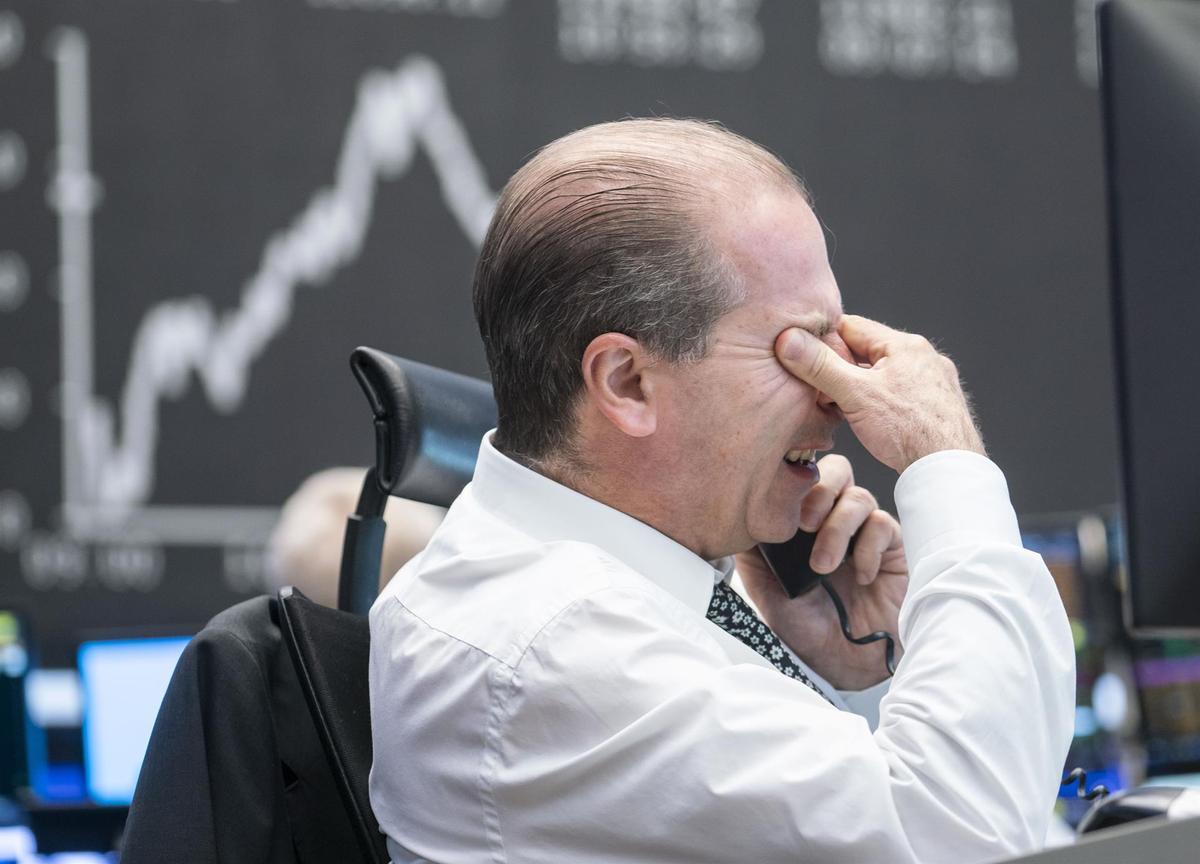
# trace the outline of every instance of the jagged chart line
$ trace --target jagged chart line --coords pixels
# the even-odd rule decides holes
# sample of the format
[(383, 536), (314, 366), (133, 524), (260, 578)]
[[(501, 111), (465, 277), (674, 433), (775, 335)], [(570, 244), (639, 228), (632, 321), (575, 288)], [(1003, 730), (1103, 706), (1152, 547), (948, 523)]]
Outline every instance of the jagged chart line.
[[(183, 396), (195, 371), (214, 409), (228, 414), (242, 404), (252, 364), (288, 324), (299, 286), (319, 286), (359, 256), (371, 218), (378, 185), (406, 174), (419, 147), (434, 168), (445, 203), (467, 238), (480, 245), (496, 200), (462, 125), (450, 106), (440, 70), (430, 59), (417, 56), (390, 71), (374, 70), (363, 76), (338, 157), (334, 183), (317, 191), (291, 224), (267, 240), (257, 272), (246, 282), (239, 305), (219, 315), (205, 296), (166, 300), (147, 312), (136, 332), (120, 403), (121, 438), (117, 438), (112, 406), (90, 393), (90, 365), (63, 389), (77, 399), (71, 420), (76, 458), (66, 460), (79, 474), (65, 484), (68, 522), (72, 508), (101, 509), (111, 521), (147, 500), (152, 488), (161, 400)], [(96, 195), (69, 195), (70, 189), (95, 188), (84, 157), (75, 160), (61, 159), (50, 198), (62, 215), (64, 233), (95, 206)], [(60, 74), (60, 93), (76, 89), (63, 100), (86, 112), (86, 40), (77, 30), (62, 33), (51, 50)], [(90, 314), (90, 278), (72, 294), (64, 290), (64, 307), (75, 298), (84, 313)], [(80, 134), (78, 117), (65, 129), (60, 109), (60, 137)], [(78, 150), (79, 141), (60, 141), (61, 153)], [(64, 274), (75, 265), (64, 250)], [(78, 360), (63, 371), (80, 368)]]

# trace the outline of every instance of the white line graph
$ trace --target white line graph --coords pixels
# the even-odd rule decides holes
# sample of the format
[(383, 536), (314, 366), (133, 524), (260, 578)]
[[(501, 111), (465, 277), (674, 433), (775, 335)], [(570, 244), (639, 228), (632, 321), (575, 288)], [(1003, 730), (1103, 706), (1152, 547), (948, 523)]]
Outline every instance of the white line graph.
[(496, 199), (463, 127), (450, 105), (439, 68), (429, 58), (412, 57), (393, 70), (371, 70), (360, 79), (356, 102), (344, 134), (332, 185), (318, 190), (292, 222), (265, 242), (258, 270), (246, 281), (238, 306), (219, 313), (203, 295), (166, 300), (148, 310), (136, 331), (118, 409), (93, 393), (92, 253), (91, 217), (100, 200), (99, 183), (91, 173), (88, 106), (88, 43), (82, 31), (64, 28), (51, 40), (50, 51), (56, 70), (58, 157), (47, 200), (59, 216), (62, 318), (63, 418), (63, 518), (68, 533), (77, 540), (138, 539), (163, 543), (219, 543), (235, 537), (264, 537), (277, 512), (274, 508), (145, 506), (153, 490), (161, 401), (182, 397), (196, 374), (215, 410), (230, 414), (241, 406), (253, 363), (288, 324), (300, 286), (320, 286), (360, 255), (380, 183), (406, 174), (419, 147), (431, 162), (446, 206), (468, 239), (480, 244)]

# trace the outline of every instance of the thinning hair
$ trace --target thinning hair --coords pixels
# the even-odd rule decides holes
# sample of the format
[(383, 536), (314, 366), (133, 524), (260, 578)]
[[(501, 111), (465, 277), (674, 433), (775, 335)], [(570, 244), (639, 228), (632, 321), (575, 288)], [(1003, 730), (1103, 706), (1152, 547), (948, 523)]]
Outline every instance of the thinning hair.
[(583, 386), (581, 360), (588, 343), (605, 332), (619, 332), (634, 338), (659, 360), (672, 363), (695, 362), (708, 354), (711, 327), (745, 297), (739, 273), (710, 237), (713, 215), (722, 204), (770, 189), (787, 189), (808, 197), (801, 182), (779, 158), (752, 142), (711, 122), (655, 118), (624, 120), (587, 127), (552, 142), (531, 158), (505, 185), (483, 244), (474, 277), (474, 309), (490, 368), (499, 415), (495, 446), (526, 465), (580, 464), (573, 438), (576, 407)]

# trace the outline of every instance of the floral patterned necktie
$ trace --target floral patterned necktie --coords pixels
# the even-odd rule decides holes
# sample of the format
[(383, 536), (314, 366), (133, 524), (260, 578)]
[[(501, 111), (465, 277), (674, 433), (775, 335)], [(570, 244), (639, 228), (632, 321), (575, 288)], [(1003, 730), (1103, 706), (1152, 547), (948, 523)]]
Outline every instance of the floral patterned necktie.
[(721, 581), (715, 586), (707, 615), (709, 619), (772, 663), (782, 673), (805, 684), (832, 704), (832, 700), (811, 680), (793, 659), (780, 640), (766, 625), (744, 599), (725, 582)]

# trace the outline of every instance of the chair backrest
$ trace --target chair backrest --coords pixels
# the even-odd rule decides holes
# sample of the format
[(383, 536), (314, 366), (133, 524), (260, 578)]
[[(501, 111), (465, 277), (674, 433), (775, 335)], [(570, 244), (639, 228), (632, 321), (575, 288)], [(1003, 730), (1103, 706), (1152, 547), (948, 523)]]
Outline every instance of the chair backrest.
[(348, 518), (338, 595), (339, 610), (323, 608), (289, 587), (279, 591), (280, 625), (325, 753), (365, 860), (383, 862), (388, 858), (384, 840), (370, 806), (368, 780), (373, 755), (368, 690), (369, 631), (365, 615), (376, 595), (385, 525), (382, 516), (388, 494), (447, 507), (471, 479), (482, 436), (496, 424), (497, 412), (489, 383), (361, 346), (352, 353), (351, 367), (371, 406), (376, 434), (376, 464), (367, 472), (356, 512)]
[(375, 598), (379, 582), (380, 561), (386, 527), (382, 518), (388, 494), (439, 506), (449, 506), (472, 477), (481, 437), (497, 423), (497, 410), (489, 383), (366, 347), (359, 347), (351, 354), (351, 367), (373, 411), (376, 442), (376, 464), (366, 474), (356, 512), (348, 517), (338, 588), (338, 608), (365, 615)]
[(362, 616), (322, 606), (310, 600), (295, 588), (285, 587), (278, 594), (280, 628), (345, 808), (355, 832), (363, 860), (385, 864), (389, 858), (383, 836), (370, 806), (367, 785), (372, 759), (372, 746), (367, 676), (369, 637), (367, 620)]
[(444, 507), (449, 506), (472, 476), (482, 435), (497, 424), (497, 411), (490, 383), (361, 346), (351, 354), (351, 367), (375, 414), (376, 446), (376, 473), (380, 487), (386, 493)]

